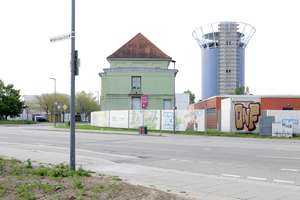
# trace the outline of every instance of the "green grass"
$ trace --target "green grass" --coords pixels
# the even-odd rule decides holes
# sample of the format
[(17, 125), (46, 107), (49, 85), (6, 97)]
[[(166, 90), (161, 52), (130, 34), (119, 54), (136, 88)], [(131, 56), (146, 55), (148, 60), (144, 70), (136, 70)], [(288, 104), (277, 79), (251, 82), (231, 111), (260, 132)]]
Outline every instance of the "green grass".
[[(207, 129), (206, 134), (205, 132), (187, 131), (175, 131), (175, 134), (194, 135), (214, 136), (233, 137), (237, 137), (256, 138), (260, 138), (279, 139), (292, 139), (299, 140), (300, 138), (300, 137), (287, 138), (283, 137), (262, 136), (261, 136), (257, 133), (238, 133), (240, 132), (232, 133), (219, 131), (216, 129)], [(77, 125), (76, 124), (75, 129), (82, 130), (90, 130), (109, 131), (116, 131), (133, 132), (137, 132), (140, 130), (136, 129), (129, 129), (115, 128), (99, 127), (88, 125)], [(155, 133), (162, 133), (173, 134), (173, 131), (168, 131), (162, 130), (164, 131), (156, 130), (148, 130), (148, 132)], [(65, 126), (56, 126), (56, 128), (65, 128)], [(66, 126), (66, 128), (71, 128), (68, 126)]]
[[(6, 121), (0, 121), (0, 124), (22, 124), (22, 120), (8, 120)], [(33, 121), (23, 120), (23, 124), (35, 124), (38, 122)]]
[[(39, 165), (31, 165), (35, 162), (28, 159), (25, 161), (4, 158), (0, 156), (0, 199), (27, 199), (29, 200), (42, 199), (102, 199), (106, 200), (113, 199), (144, 199), (150, 196), (154, 199), (164, 199), (162, 200), (176, 199), (176, 195), (140, 186), (135, 186), (125, 182), (117, 176), (107, 176), (102, 174), (91, 176), (94, 172), (87, 170), (85, 170), (81, 167), (76, 171), (71, 168), (69, 164), (63, 163), (55, 165), (49, 164), (45, 165), (40, 163)], [(159, 198), (163, 196), (165, 198)]]
[[(128, 129), (130, 130), (126, 129), (116, 128), (98, 127), (89, 125), (75, 125), (75, 129), (91, 130), (98, 130), (113, 131), (118, 131), (137, 132), (140, 130), (134, 129)], [(54, 128), (65, 128), (65, 126), (57, 126)], [(66, 128), (70, 129), (70, 126), (66, 126)]]

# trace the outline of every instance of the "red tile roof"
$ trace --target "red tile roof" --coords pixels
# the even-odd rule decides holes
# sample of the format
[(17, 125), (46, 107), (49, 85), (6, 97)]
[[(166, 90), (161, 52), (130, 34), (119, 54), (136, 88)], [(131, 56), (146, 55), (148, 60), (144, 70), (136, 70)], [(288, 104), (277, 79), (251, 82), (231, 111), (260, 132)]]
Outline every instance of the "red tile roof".
[(164, 53), (144, 36), (140, 33), (138, 33), (138, 34), (111, 55), (107, 57), (107, 59), (116, 58), (148, 58), (167, 59), (171, 59), (171, 57)]

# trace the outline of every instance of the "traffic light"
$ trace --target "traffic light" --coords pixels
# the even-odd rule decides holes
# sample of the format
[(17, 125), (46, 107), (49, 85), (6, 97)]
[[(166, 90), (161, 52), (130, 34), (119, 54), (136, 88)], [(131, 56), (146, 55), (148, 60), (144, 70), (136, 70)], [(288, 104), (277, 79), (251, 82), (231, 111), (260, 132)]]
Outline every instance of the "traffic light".
[(74, 68), (75, 72), (75, 76), (78, 75), (79, 75), (80, 60), (78, 57), (78, 50), (75, 50), (74, 55), (75, 53), (74, 57), (75, 56), (74, 60), (75, 62)]

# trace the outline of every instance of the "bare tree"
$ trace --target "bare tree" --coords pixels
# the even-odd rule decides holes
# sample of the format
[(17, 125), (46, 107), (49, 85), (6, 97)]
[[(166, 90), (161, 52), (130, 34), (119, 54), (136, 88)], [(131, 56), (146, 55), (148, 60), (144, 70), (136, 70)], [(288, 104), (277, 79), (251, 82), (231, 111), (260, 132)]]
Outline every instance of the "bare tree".
[(28, 120), (28, 116), (31, 112), (31, 111), (35, 109), (33, 100), (29, 100), (25, 101), (26, 108), (25, 111), (27, 115), (26, 120)]
[(54, 109), (53, 106), (54, 102), (54, 98), (52, 94), (44, 94), (40, 95), (34, 95), (33, 102), (33, 108), (40, 111), (46, 112), (48, 119), (49, 117), (49, 113)]
[(90, 116), (90, 113), (97, 110), (97, 102), (96, 98), (98, 97), (93, 96), (93, 93), (87, 93), (84, 91), (77, 93), (75, 99), (76, 97), (76, 112), (80, 114), (85, 114), (85, 121), (87, 117)]

